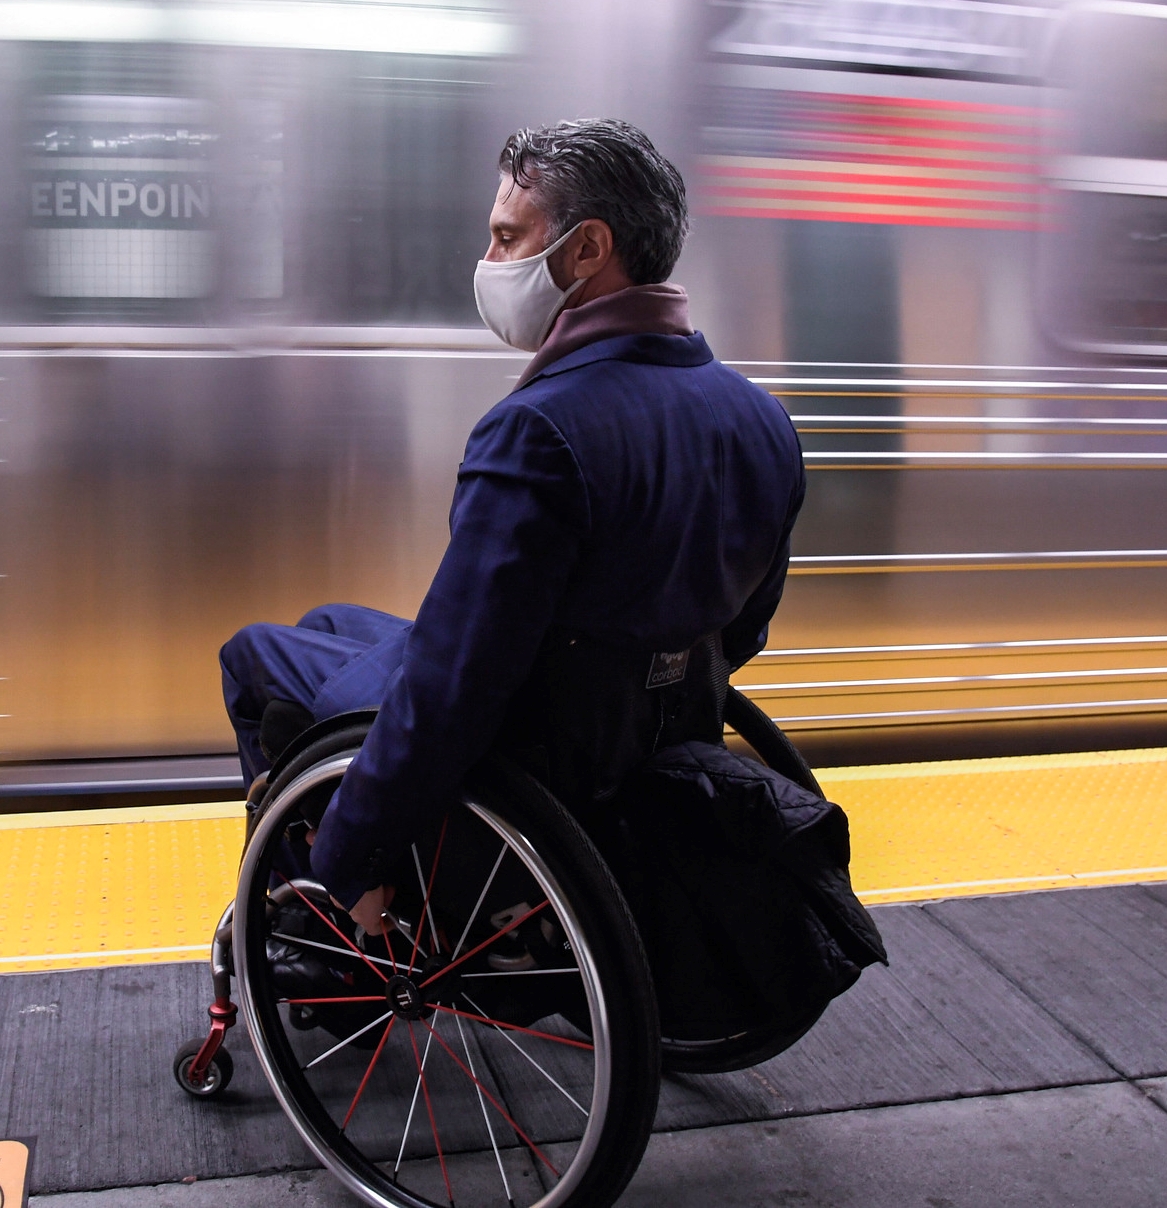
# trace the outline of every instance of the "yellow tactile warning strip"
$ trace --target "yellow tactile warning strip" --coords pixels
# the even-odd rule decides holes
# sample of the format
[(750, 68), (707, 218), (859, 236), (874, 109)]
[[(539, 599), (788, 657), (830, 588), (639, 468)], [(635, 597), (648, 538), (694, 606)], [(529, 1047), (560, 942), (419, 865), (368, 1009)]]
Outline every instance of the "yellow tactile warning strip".
[(818, 774), (825, 793), (847, 810), (851, 828), (853, 885), (866, 904), (1000, 892), (1167, 880), (1167, 748), (1159, 749), (1021, 757), (825, 770)]
[(0, 816), (0, 973), (207, 958), (214, 928), (233, 892), (244, 830), (243, 803)]
[[(1047, 888), (1167, 880), (1167, 750), (1161, 749), (822, 770), (818, 776), (827, 795), (846, 809), (851, 823), (853, 883), (867, 904)], [(244, 824), (242, 804), (0, 816), (0, 973), (207, 958), (212, 931), (233, 890)]]

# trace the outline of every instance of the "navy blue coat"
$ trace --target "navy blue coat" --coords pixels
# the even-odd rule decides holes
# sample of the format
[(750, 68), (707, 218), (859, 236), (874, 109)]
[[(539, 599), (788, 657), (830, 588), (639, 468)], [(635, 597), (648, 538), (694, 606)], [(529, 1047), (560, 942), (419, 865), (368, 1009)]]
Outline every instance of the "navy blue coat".
[(508, 704), (529, 674), (542, 640), (552, 626), (573, 628), (601, 640), (648, 651), (677, 651), (720, 629), (726, 658), (736, 667), (760, 650), (781, 594), (789, 557), (790, 532), (806, 488), (801, 453), (791, 421), (775, 399), (714, 359), (701, 333), (688, 336), (637, 335), (601, 340), (561, 358), (489, 411), (470, 435), (452, 504), (450, 543), (413, 625), (358, 659), (340, 677), (345, 698), (353, 699), (351, 677), (368, 677), (382, 703), (371, 732), (324, 816), (311, 856), (314, 873), (348, 907), (376, 881), (374, 849), (393, 860), (412, 838), (425, 811), (443, 803), (494, 740)]

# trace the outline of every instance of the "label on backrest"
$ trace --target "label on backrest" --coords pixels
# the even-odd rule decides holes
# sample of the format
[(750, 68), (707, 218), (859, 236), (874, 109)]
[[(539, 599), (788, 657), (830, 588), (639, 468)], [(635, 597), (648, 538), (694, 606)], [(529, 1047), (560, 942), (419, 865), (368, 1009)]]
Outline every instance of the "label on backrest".
[(648, 689), (658, 688), (680, 682), (685, 677), (690, 651), (685, 650), (676, 653), (660, 652), (654, 654), (646, 685)]

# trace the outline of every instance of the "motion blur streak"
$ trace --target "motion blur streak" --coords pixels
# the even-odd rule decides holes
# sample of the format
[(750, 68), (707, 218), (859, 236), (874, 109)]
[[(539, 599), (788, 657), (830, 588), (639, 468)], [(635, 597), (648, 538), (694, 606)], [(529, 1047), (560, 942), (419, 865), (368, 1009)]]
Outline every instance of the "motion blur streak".
[(219, 701), (216, 649), (241, 623), (294, 619), (316, 603), (345, 598), (412, 615), (444, 549), (448, 503), (464, 440), (475, 420), (512, 387), (525, 361), (481, 328), (471, 292), (504, 136), (518, 126), (609, 113), (641, 124), (687, 176), (696, 228), (676, 274), (716, 352), (776, 394), (796, 417), (812, 473), (788, 588), (765, 654), (736, 677), (819, 763), (1161, 740), (1167, 694), (1162, 609), (1167, 575), (1167, 213), (1167, 7), (934, 0), (580, 0), (576, 4), (256, 0), (233, 4), (0, 0), (0, 171), (16, 185), (0, 194), (0, 720), (0, 762), (227, 752), (232, 744)]
[(338, 2), (311, 0), (255, 0), (251, 3), (173, 5), (143, 2), (91, 3), (86, 0), (12, 0), (0, 4), (0, 30), (6, 38), (36, 41), (182, 43), (430, 55), (501, 55), (513, 50), (508, 28), (490, 7), (413, 0), (409, 5), (365, 0)]

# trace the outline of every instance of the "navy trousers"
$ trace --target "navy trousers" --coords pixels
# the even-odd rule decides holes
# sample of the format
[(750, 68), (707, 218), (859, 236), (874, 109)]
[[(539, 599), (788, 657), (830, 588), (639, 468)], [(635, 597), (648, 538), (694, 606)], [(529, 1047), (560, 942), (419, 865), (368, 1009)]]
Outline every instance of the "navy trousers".
[(302, 706), (318, 721), (348, 710), (379, 707), (387, 678), (399, 661), (411, 621), (378, 610), (350, 604), (329, 604), (311, 610), (293, 626), (267, 623), (252, 624), (240, 630), (224, 645), (220, 653), (226, 709), (236, 733), (245, 786), (271, 766), (259, 743), (260, 722), (268, 702), (277, 699)]

